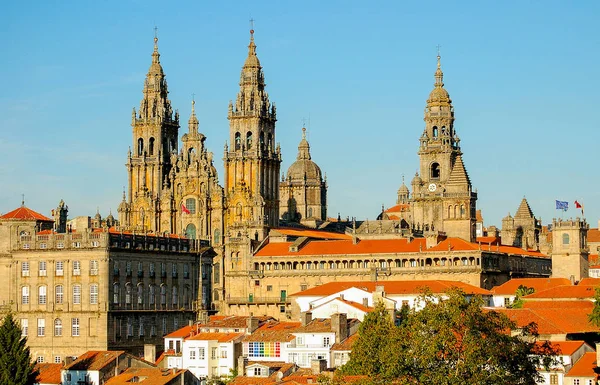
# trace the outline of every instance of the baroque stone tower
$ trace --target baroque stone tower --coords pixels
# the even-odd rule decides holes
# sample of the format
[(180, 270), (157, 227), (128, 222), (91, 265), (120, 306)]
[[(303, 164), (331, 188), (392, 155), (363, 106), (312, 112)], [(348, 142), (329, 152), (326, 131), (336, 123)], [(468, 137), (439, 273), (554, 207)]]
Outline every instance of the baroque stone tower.
[(471, 183), (463, 162), (460, 141), (454, 127), (454, 109), (448, 93), (444, 87), (440, 58), (438, 53), (434, 87), (429, 96), (425, 110), (425, 129), (420, 139), (420, 145), (418, 153), (420, 160), (420, 170), (412, 181), (413, 194), (411, 202), (411, 206), (413, 225), (417, 230), (430, 231), (440, 231), (451, 237), (458, 237), (472, 242), (475, 238), (476, 206), (477, 194), (472, 191)]
[(298, 151), (297, 160), (288, 168), (287, 175), (283, 176), (279, 186), (281, 202), (280, 203), (280, 215), (282, 219), (293, 222), (304, 222), (307, 220), (318, 220), (322, 221), (326, 220), (327, 198), (326, 200), (327, 188), (326, 181), (323, 179), (321, 170), (317, 164), (311, 159), (309, 143), (306, 138), (306, 128), (302, 127), (302, 139), (298, 147)]
[(226, 225), (231, 233), (246, 233), (252, 238), (261, 240), (266, 236), (268, 227), (277, 227), (279, 211), (279, 199), (278, 178), (281, 160), (280, 146), (275, 144), (276, 107), (270, 103), (266, 90), (263, 71), (256, 53), (256, 46), (254, 42), (254, 31), (251, 30), (247, 56), (241, 72), (240, 81), (240, 90), (234, 103), (230, 102), (228, 116), (230, 124), (230, 139), (229, 146), (225, 146), (224, 162), (225, 176), (225, 190), (227, 205)]
[(587, 244), (587, 233), (589, 226), (585, 219), (576, 218), (567, 220), (558, 219), (553, 219), (552, 230), (552, 277), (558, 277), (571, 279), (573, 281), (578, 281), (589, 276), (589, 268), (588, 264), (589, 250)]
[(531, 249), (539, 250), (539, 235), (541, 231), (541, 221), (535, 217), (526, 199), (524, 197), (521, 203), (515, 214), (514, 219), (509, 213), (502, 221), (502, 232), (501, 232), (503, 244), (517, 246), (526, 250)]
[[(179, 117), (178, 112), (174, 113), (168, 95), (168, 90), (166, 78), (160, 62), (160, 55), (158, 51), (158, 39), (155, 35), (151, 64), (145, 80), (139, 111), (133, 110), (132, 114), (133, 144), (129, 151), (126, 165), (128, 173), (128, 200), (121, 203), (118, 210), (121, 224), (138, 231), (161, 231), (161, 209), (160, 205), (162, 188), (170, 186), (168, 176), (172, 166), (170, 158), (170, 154), (177, 151), (178, 142)], [(172, 213), (165, 213), (172, 216), (176, 207), (171, 207)]]

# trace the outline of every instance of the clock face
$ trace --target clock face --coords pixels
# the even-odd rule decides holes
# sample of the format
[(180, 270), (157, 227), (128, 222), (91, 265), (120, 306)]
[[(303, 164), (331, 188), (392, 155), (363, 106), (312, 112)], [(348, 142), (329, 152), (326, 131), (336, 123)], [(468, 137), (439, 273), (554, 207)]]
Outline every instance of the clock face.
[(432, 184), (429, 184), (428, 188), (430, 192), (432, 192), (436, 191), (437, 186), (436, 185), (435, 183), (430, 183)]

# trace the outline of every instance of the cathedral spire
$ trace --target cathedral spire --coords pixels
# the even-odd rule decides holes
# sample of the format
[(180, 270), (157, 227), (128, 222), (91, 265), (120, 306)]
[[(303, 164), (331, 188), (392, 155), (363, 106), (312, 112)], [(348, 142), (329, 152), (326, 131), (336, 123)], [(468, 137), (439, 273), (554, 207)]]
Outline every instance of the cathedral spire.
[(193, 98), (192, 103), (192, 108), (190, 117), (188, 121), (188, 130), (190, 134), (197, 133), (199, 125), (199, 122), (196, 115), (195, 108), (195, 101)]
[(444, 86), (443, 79), (443, 73), (441, 69), (441, 57), (438, 50), (437, 61), (437, 68), (435, 74), (435, 81), (434, 86), (437, 87), (442, 87)]
[(310, 147), (308, 142), (306, 138), (306, 129), (304, 126), (302, 129), (302, 138), (298, 147), (298, 153), (297, 160), (302, 160), (304, 159), (309, 160), (311, 159), (310, 152)]

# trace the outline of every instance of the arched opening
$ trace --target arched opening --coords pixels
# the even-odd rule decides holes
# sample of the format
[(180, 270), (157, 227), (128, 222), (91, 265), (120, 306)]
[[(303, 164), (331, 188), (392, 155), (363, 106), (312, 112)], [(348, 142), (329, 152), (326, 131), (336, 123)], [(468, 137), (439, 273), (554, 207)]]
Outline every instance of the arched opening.
[(253, 137), (252, 132), (248, 131), (246, 135), (246, 147), (247, 149), (251, 149), (252, 147)]
[(189, 212), (189, 214), (195, 214), (196, 212), (196, 200), (193, 198), (188, 198), (187, 200), (186, 198), (185, 206)]
[(196, 239), (196, 227), (195, 225), (190, 223), (190, 224), (187, 225), (185, 232), (187, 238), (190, 239)]
[(264, 150), (264, 133), (262, 130), (259, 136), (259, 142), (260, 150)]
[(235, 135), (235, 150), (240, 150), (241, 148), (241, 134), (238, 132), (236, 132)]
[(154, 155), (154, 152), (155, 138), (151, 137), (149, 141), (149, 155)]
[(438, 128), (437, 126), (433, 126), (432, 129), (432, 135), (434, 138), (438, 136)]
[(433, 179), (439, 179), (440, 177), (440, 167), (439, 163), (435, 162), (431, 164), (430, 171), (430, 178)]
[(140, 156), (143, 155), (144, 143), (143, 138), (139, 138), (138, 141), (138, 149), (137, 153), (139, 157)]

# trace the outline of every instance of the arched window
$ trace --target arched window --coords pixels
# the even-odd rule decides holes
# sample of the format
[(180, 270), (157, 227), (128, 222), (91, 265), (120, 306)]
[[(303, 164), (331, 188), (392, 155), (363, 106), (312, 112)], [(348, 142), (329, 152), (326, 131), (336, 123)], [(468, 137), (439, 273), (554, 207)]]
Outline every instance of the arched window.
[(193, 198), (187, 198), (186, 201), (185, 205), (188, 210), (190, 213), (191, 214), (195, 214), (196, 212), (196, 200)]
[(64, 295), (64, 290), (62, 285), (57, 285), (55, 288), (55, 303), (57, 304), (61, 304), (63, 303)]
[(440, 167), (439, 163), (435, 162), (431, 164), (430, 173), (430, 178), (433, 179), (439, 179), (440, 177)]
[(453, 218), (457, 218), (458, 212), (458, 205), (455, 205), (454, 208), (454, 213)]
[(149, 141), (149, 155), (154, 155), (154, 152), (155, 138), (151, 137)]
[(241, 148), (241, 134), (238, 132), (236, 132), (235, 135), (235, 150), (240, 150)]
[(131, 304), (132, 289), (131, 284), (132, 283), (127, 283), (125, 286), (125, 302), (127, 305)]
[(117, 305), (119, 304), (120, 292), (120, 287), (118, 283), (114, 283), (113, 286), (113, 304)]
[(452, 206), (448, 206), (447, 214), (447, 218), (451, 218)]
[(438, 136), (438, 128), (437, 126), (433, 126), (432, 130), (432, 134), (434, 138)]
[(446, 132), (446, 127), (444, 126), (442, 126), (441, 131), (441, 132), (443, 136)]
[(143, 138), (139, 138), (138, 141), (138, 152), (137, 150), (138, 156), (144, 155), (143, 154), (144, 147)]
[(141, 283), (140, 282), (137, 286), (137, 304), (139, 305), (143, 305), (144, 291), (143, 284)]
[(38, 304), (43, 305), (45, 305), (47, 302), (47, 287), (45, 286), (40, 286), (38, 289)]
[(562, 241), (563, 245), (568, 245), (570, 241), (569, 236), (569, 234), (565, 233), (562, 236)]
[(62, 320), (58, 318), (54, 320), (54, 335), (57, 336), (62, 336)]
[(246, 147), (247, 149), (251, 149), (252, 147), (253, 137), (252, 132), (248, 131), (246, 135)]
[(195, 225), (190, 223), (190, 224), (187, 225), (185, 232), (187, 238), (190, 239), (196, 239), (196, 229)]
[(214, 232), (214, 236), (213, 234), (214, 239), (213, 241), (214, 245), (219, 245), (220, 241), (220, 233), (219, 229), (215, 229)]
[(259, 136), (259, 142), (260, 150), (264, 150), (264, 133), (262, 130)]

